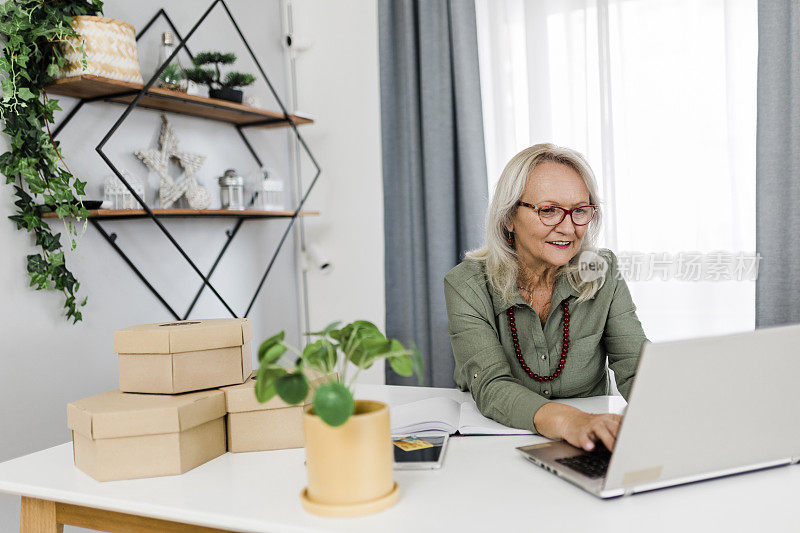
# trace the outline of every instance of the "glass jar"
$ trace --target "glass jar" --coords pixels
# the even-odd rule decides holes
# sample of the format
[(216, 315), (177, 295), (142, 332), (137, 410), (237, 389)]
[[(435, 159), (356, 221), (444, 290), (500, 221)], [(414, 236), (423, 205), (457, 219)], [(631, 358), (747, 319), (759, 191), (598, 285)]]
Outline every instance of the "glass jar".
[[(135, 198), (116, 175), (112, 174), (106, 177), (104, 183), (104, 201), (110, 204), (108, 209), (141, 209), (141, 206)], [(121, 172), (123, 176), (139, 197), (145, 200), (145, 190), (144, 183), (140, 178), (131, 175), (128, 171), (123, 169)]]
[(267, 211), (281, 211), (285, 210), (284, 193), (284, 185), (283, 181), (276, 179), (268, 168), (262, 167), (260, 171), (261, 182), (258, 187), (256, 199), (256, 205), (261, 209)]

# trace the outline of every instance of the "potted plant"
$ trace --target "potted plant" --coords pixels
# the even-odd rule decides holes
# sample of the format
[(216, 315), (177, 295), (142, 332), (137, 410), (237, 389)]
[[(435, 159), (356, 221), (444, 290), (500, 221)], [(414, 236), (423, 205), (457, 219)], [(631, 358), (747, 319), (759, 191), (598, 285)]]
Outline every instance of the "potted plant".
[[(67, 166), (60, 146), (50, 133), (56, 111), (60, 110), (57, 100), (47, 97), (46, 88), (69, 63), (62, 49), (80, 37), (70, 23), (73, 16), (102, 15), (102, 1), (69, 0), (57, 2), (43, 2), (39, 0), (4, 1), (0, 6), (0, 36), (4, 49), (0, 64), (3, 94), (0, 100), (0, 121), (9, 146), (0, 157), (0, 170), (9, 186), (13, 187), (16, 197), (10, 218), (18, 228), (32, 235), (37, 252), (27, 255), (26, 268), (30, 286), (40, 290), (54, 290), (63, 293), (65, 315), (75, 323), (83, 319), (81, 309), (86, 303), (86, 298), (81, 298), (78, 291), (80, 284), (67, 265), (66, 249), (74, 251), (87, 223), (88, 211), (80, 199), (84, 194), (86, 182), (73, 175)], [(54, 232), (41, 216), (45, 210), (54, 211), (65, 227), (64, 246), (61, 241), (62, 234)], [(81, 45), (82, 64), (86, 65), (87, 57)]]
[[(222, 78), (220, 65), (232, 65), (236, 60), (235, 54), (209, 51), (199, 53), (193, 58), (194, 68), (184, 70), (186, 78), (190, 81), (200, 84), (206, 84), (209, 88), (209, 97), (241, 103), (243, 96), (242, 91), (235, 88), (251, 85), (256, 79), (252, 74), (230, 71)], [(213, 68), (206, 68), (205, 65), (213, 65)]]
[(166, 65), (159, 76), (160, 84), (159, 86), (167, 89), (182, 92), (186, 92), (187, 86), (185, 80), (185, 75), (184, 71), (180, 65), (176, 63), (173, 63)]
[[(386, 338), (375, 325), (361, 319), (339, 329), (339, 322), (331, 324), (321, 331), (308, 334), (318, 339), (300, 351), (284, 342), (284, 331), (269, 338), (258, 347), (259, 367), (256, 378), (255, 395), (260, 402), (266, 402), (277, 394), (288, 404), (295, 405), (304, 401), (309, 393), (313, 393), (313, 401), (303, 414), (308, 485), (301, 495), (301, 502), (308, 512), (327, 516), (353, 516), (375, 512), (395, 504), (398, 495), (397, 485), (393, 480), (393, 457), (388, 406), (380, 402), (353, 399), (352, 392), (358, 373), (380, 359), (387, 359), (393, 370), (402, 376), (422, 375), (422, 359), (416, 348), (407, 349), (399, 341)], [(297, 355), (293, 370), (282, 367), (276, 362), (288, 349)], [(318, 381), (313, 390), (303, 368), (310, 368), (328, 376), (327, 380)], [(348, 360), (358, 369), (348, 383), (346, 377)]]

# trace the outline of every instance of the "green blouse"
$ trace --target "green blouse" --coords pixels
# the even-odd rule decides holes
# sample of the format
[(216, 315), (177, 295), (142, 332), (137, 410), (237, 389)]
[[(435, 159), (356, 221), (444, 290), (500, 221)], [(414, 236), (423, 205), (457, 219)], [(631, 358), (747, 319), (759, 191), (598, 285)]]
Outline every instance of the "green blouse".
[(563, 313), (560, 302), (569, 298), (570, 325), (568, 353), (563, 371), (553, 382), (539, 382), (529, 377), (516, 358), (506, 311), (510, 307), (488, 283), (483, 261), (467, 259), (445, 275), (444, 286), (450, 335), (455, 361), (454, 379), (461, 390), (470, 390), (481, 414), (508, 426), (536, 431), (533, 423), (534, 413), (551, 399), (605, 395), (610, 393), (610, 379), (605, 364), (613, 371), (619, 392), (628, 399), (639, 355), (646, 338), (625, 280), (617, 279), (618, 265), (616, 255), (609, 249), (600, 249), (599, 253), (610, 263), (604, 284), (592, 299), (575, 304), (578, 294), (563, 275), (557, 278), (550, 306), (550, 313), (543, 328), (536, 312), (516, 293), (513, 302), (520, 349), (529, 368), (538, 375), (551, 375), (558, 367), (563, 338)]

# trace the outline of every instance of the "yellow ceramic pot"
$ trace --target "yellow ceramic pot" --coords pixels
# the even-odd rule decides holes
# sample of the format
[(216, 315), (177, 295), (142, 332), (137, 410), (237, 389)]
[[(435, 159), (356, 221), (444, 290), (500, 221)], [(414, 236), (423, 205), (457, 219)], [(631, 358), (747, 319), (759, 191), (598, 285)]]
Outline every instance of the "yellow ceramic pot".
[(393, 454), (388, 406), (382, 402), (359, 400), (355, 402), (355, 411), (345, 424), (338, 427), (330, 427), (314, 414), (312, 405), (306, 408), (303, 419), (308, 485), (301, 495), (302, 505), (310, 512), (325, 516), (355, 516), (376, 512), (392, 505), (397, 501), (398, 489), (393, 479)]

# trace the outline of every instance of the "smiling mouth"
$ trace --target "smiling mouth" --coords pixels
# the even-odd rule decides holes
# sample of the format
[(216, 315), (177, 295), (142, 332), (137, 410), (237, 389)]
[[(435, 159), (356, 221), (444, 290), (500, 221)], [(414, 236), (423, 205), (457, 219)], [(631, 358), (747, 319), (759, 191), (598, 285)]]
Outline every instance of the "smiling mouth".
[(549, 244), (559, 247), (563, 248), (569, 246), (571, 243), (571, 241), (545, 241)]

